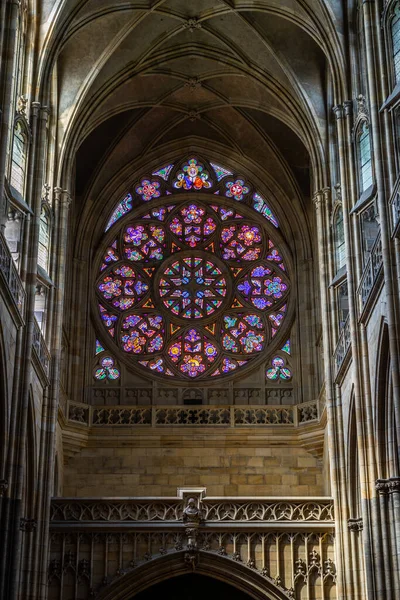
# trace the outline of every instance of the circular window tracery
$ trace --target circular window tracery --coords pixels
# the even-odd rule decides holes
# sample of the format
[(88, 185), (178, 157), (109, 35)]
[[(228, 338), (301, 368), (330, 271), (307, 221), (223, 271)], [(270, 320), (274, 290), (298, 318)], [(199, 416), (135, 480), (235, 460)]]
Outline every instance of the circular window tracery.
[[(289, 282), (282, 255), (256, 216), (250, 218), (234, 205), (236, 199), (224, 200), (223, 205), (211, 196), (179, 201), (174, 204), (153, 207), (135, 218), (125, 216), (114, 242), (104, 252), (96, 287), (100, 318), (114, 342), (132, 363), (155, 374), (166, 375), (177, 380), (190, 381), (232, 374), (258, 362), (281, 327), (287, 313)], [(208, 184), (208, 175), (203, 170), (197, 183), (184, 177), (197, 177), (192, 170), (177, 180), (193, 187)]]

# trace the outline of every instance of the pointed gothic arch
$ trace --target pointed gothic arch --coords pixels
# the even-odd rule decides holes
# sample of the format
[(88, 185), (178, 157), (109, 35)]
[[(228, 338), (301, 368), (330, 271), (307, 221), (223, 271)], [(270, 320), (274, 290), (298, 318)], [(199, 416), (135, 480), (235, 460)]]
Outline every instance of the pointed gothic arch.
[[(208, 576), (230, 584), (256, 600), (288, 600), (287, 591), (277, 586), (271, 578), (264, 576), (259, 572), (229, 558), (213, 553), (199, 550), (195, 555), (195, 573)], [(99, 594), (98, 600), (131, 600), (142, 591), (158, 583), (174, 577), (192, 572), (192, 567), (187, 558), (188, 552), (181, 551), (159, 557), (136, 568), (109, 584), (103, 592)]]

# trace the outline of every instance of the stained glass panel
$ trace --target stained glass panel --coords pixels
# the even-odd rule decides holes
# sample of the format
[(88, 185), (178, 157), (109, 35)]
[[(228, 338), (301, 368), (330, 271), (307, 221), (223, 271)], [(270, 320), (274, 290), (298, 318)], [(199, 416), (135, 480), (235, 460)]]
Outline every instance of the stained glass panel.
[[(276, 351), (290, 355), (290, 339), (284, 345), (280, 333), (286, 317), (290, 287), (286, 259), (269, 234), (270, 225), (279, 226), (264, 200), (256, 193), (250, 195), (251, 185), (242, 178), (217, 165), (193, 157), (182, 163), (176, 172), (171, 163), (136, 183), (135, 192), (142, 199), (133, 219), (132, 213), (125, 216), (121, 207), (117, 218), (124, 217), (113, 238), (109, 238), (100, 256), (96, 286), (100, 320), (110, 336), (109, 342), (132, 363), (154, 375), (167, 376), (188, 382), (228, 376), (261, 361), (264, 352), (277, 340)], [(277, 378), (282, 379), (289, 374), (287, 365), (271, 364)], [(106, 366), (100, 364), (98, 378), (107, 379)], [(162, 203), (162, 196), (174, 195), (173, 204)], [(191, 202), (186, 198), (181, 192), (190, 192)], [(151, 200), (151, 208), (143, 204)]]

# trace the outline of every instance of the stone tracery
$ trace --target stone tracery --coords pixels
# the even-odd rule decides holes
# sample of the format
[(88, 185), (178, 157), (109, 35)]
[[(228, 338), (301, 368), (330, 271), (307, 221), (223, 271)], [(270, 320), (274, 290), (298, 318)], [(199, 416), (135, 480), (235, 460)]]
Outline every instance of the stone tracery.
[[(132, 365), (177, 379), (196, 380), (205, 376), (220, 377), (256, 363), (258, 358), (267, 350), (286, 316), (290, 285), (286, 266), (281, 253), (270, 236), (269, 224), (277, 225), (274, 217), (263, 219), (250, 194), (251, 185), (243, 179), (232, 177), (232, 173), (223, 167), (192, 157), (175, 167), (171, 164), (153, 172), (151, 181), (144, 178), (114, 211), (106, 229), (112, 228), (114, 240), (104, 251), (96, 287), (100, 318), (119, 349), (130, 355)], [(142, 204), (173, 195), (173, 204), (163, 203), (146, 210)], [(194, 199), (178, 198), (183, 189)], [(128, 215), (135, 206), (135, 219)], [(261, 196), (254, 192), (258, 203)], [(118, 232), (116, 224), (121, 219)]]

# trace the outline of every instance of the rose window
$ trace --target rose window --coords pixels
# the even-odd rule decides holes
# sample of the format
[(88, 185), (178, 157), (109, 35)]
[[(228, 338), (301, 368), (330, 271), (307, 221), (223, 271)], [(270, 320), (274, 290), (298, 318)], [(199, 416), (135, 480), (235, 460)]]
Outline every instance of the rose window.
[(162, 300), (163, 305), (174, 315), (186, 319), (200, 319), (214, 314), (216, 310), (220, 308), (223, 303), (227, 293), (227, 285), (226, 278), (223, 274), (223, 267), (215, 265), (215, 261), (197, 254), (193, 256), (185, 257), (180, 260), (173, 260), (162, 272), (158, 287), (158, 292)]
[[(145, 373), (166, 376), (177, 381), (197, 381), (208, 378), (221, 378), (254, 367), (277, 350), (284, 341), (290, 285), (285, 261), (269, 230), (276, 226), (276, 219), (259, 210), (260, 198), (245, 180), (232, 178), (230, 172), (211, 163), (207, 166), (192, 158), (188, 163), (174, 168), (170, 165), (153, 173), (151, 179), (141, 179), (136, 189), (137, 201), (131, 196), (132, 213), (116, 210), (120, 216), (107, 224), (107, 241), (102, 252), (96, 284), (96, 311), (110, 348), (120, 352), (120, 358)], [(212, 169), (216, 172), (216, 178), (211, 177)]]

